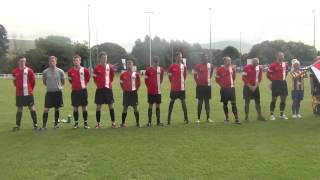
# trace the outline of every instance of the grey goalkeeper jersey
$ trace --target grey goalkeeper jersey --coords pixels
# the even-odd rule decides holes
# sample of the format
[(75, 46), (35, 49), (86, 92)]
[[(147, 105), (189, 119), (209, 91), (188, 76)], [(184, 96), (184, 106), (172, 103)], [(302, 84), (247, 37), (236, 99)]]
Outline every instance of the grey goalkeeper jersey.
[(43, 72), (43, 79), (45, 80), (47, 89), (47, 92), (54, 92), (62, 90), (62, 82), (61, 82), (65, 77), (64, 71), (61, 69), (56, 67), (54, 70), (54, 71), (50, 68), (45, 69)]

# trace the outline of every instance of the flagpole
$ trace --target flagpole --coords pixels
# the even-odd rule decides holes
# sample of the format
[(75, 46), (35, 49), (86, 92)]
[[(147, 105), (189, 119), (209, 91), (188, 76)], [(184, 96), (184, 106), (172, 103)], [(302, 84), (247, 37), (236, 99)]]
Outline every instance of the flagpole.
[(91, 47), (90, 43), (91, 39), (90, 30), (90, 4), (88, 4), (88, 39), (89, 37), (88, 41), (89, 55), (89, 68), (92, 73), (93, 68), (92, 70), (92, 58), (91, 58), (92, 56), (91, 51)]
[(151, 51), (152, 53), (151, 48), (152, 48), (151, 41), (151, 14), (155, 13), (150, 11), (148, 12), (144, 12), (147, 14), (148, 14), (149, 29), (149, 64), (151, 67), (151, 60), (152, 56)]

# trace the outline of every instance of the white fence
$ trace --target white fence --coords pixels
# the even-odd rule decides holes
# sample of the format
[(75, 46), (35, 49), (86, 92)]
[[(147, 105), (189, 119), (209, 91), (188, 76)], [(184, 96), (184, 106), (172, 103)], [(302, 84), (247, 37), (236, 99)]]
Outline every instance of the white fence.
[[(0, 74), (0, 79), (13, 79), (12, 74)], [(42, 73), (36, 73), (35, 75), (37, 79), (41, 79), (42, 77)]]
[[(12, 74), (0, 74), (0, 79), (13, 79)], [(37, 79), (41, 79), (42, 77), (42, 73), (35, 73)], [(145, 70), (140, 70), (140, 74), (143, 75), (145, 74)]]

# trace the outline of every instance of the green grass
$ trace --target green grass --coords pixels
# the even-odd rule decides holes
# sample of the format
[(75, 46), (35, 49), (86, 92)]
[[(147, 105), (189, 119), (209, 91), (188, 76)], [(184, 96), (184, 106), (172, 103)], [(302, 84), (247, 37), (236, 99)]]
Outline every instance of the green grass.
[[(272, 121), (262, 122), (256, 121), (256, 115), (253, 101), (251, 105), (250, 122), (244, 122), (239, 126), (223, 124), (224, 117), (221, 104), (219, 102), (219, 89), (214, 82), (213, 87), (213, 98), (211, 102), (211, 116), (215, 123), (209, 124), (204, 122), (204, 111), (202, 118), (202, 123), (198, 125), (194, 123), (196, 113), (195, 84), (190, 74), (186, 83), (188, 114), (192, 123), (186, 127), (183, 123), (183, 117), (180, 102), (176, 102), (172, 118), (172, 126), (160, 128), (135, 128), (133, 112), (129, 108), (127, 120), (129, 127), (124, 129), (111, 129), (109, 114), (106, 106), (102, 116), (103, 129), (72, 129), (72, 124), (61, 124), (61, 129), (53, 130), (53, 111), (49, 113), (49, 127), (46, 132), (40, 133), (32, 131), (32, 123), (28, 110), (24, 110), (22, 128), (19, 132), (9, 132), (15, 123), (15, 93), (11, 80), (1, 80), (0, 103), (1, 118), (0, 123), (0, 179), (135, 179), (295, 179), (320, 179), (320, 121), (312, 115), (311, 100), (308, 81), (306, 80), (306, 88), (305, 99), (302, 104), (302, 110), (303, 120)], [(41, 122), (45, 93), (43, 84), (39, 80), (35, 90), (35, 96), (38, 118)], [(144, 83), (139, 91), (139, 105), (141, 121), (145, 126), (147, 119), (146, 89)], [(266, 118), (269, 113), (270, 92), (268, 88), (269, 81), (265, 78), (261, 87), (263, 112)], [(120, 123), (121, 113), (122, 94), (117, 76), (114, 86), (116, 121)], [(161, 106), (161, 118), (164, 123), (166, 119), (169, 96), (169, 84), (166, 76), (163, 87), (163, 102)], [(93, 100), (95, 88), (92, 82), (90, 82), (89, 95), (89, 118), (90, 126), (94, 128), (95, 120), (95, 106)], [(64, 117), (73, 112), (70, 103), (70, 85), (66, 84), (64, 91), (65, 106), (60, 114)], [(240, 117), (243, 117), (242, 82), (239, 75), (237, 81), (237, 101)], [(291, 99), (288, 97), (286, 114), (291, 118)], [(82, 126), (82, 118), (80, 120)]]

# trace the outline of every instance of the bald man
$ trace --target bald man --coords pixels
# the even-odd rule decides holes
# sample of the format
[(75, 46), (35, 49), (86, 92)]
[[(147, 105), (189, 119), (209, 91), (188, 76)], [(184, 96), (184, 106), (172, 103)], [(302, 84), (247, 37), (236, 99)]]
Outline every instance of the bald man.
[(259, 65), (259, 59), (257, 58), (253, 58), (250, 64), (248, 64), (244, 67), (242, 75), (242, 79), (244, 83), (243, 92), (243, 98), (245, 101), (245, 120), (248, 120), (250, 99), (254, 99), (255, 100), (255, 104), (258, 117), (257, 119), (260, 120), (265, 120), (261, 113), (260, 96), (259, 86), (262, 79), (262, 66)]

